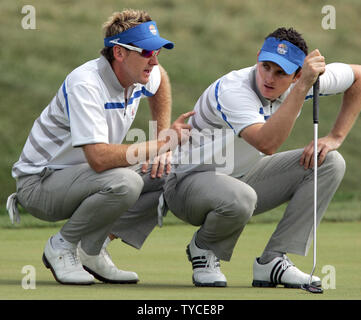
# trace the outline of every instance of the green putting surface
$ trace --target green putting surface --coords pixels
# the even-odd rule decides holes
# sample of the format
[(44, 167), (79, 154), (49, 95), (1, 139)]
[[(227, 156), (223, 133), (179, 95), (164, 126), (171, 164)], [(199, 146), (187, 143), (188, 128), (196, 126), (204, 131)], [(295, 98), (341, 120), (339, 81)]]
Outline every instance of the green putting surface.
[[(118, 240), (113, 241), (109, 246), (109, 251), (116, 265), (122, 269), (138, 272), (140, 283), (131, 285), (115, 285), (99, 283), (89, 286), (68, 286), (57, 284), (51, 273), (42, 263), (41, 258), (46, 240), (53, 234), (57, 232), (59, 228), (2, 228), (0, 234), (0, 299), (30, 299), (34, 300), (41, 299), (78, 299), (91, 300), (95, 299), (108, 300), (112, 299), (129, 300), (186, 300), (281, 299), (361, 299), (360, 285), (361, 273), (360, 265), (361, 239), (361, 222), (321, 223), (318, 229), (317, 267), (315, 274), (321, 278), (325, 290), (323, 295), (313, 295), (300, 289), (270, 288), (252, 288), (252, 266), (254, 258), (262, 253), (263, 249), (276, 226), (276, 223), (260, 224), (251, 224), (246, 227), (238, 242), (231, 262), (221, 262), (221, 268), (228, 281), (228, 288), (199, 288), (193, 286), (191, 265), (188, 261), (184, 250), (196, 228), (183, 224), (167, 225), (162, 228), (156, 228), (146, 242), (141, 250), (137, 250)], [(312, 247), (307, 257), (288, 255), (298, 268), (307, 273), (312, 270)], [(35, 289), (24, 289), (22, 283), (31, 284), (23, 278), (29, 275), (29, 270), (22, 273), (23, 267), (31, 265), (35, 273)]]

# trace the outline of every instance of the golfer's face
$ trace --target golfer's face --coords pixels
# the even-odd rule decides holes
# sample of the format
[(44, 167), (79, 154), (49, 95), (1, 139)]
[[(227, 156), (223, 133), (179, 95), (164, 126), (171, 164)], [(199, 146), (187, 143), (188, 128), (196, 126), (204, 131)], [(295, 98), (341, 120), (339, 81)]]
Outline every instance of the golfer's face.
[(123, 66), (127, 69), (127, 72), (131, 79), (132, 83), (137, 83), (146, 84), (149, 80), (151, 71), (155, 65), (158, 65), (158, 61), (157, 56), (153, 56), (149, 58), (142, 57), (138, 52), (130, 51), (129, 50), (127, 58)]
[(268, 61), (257, 62), (256, 82), (260, 92), (262, 96), (272, 101), (276, 99), (286, 91), (289, 87), (295, 80), (294, 73), (290, 75), (286, 74), (284, 70), (280, 66), (275, 63)]

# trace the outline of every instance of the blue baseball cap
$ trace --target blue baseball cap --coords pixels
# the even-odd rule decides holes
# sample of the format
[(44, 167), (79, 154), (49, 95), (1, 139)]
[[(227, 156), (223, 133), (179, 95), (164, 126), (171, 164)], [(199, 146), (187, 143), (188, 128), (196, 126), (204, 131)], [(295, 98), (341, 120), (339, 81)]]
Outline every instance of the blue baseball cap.
[(104, 39), (104, 45), (107, 47), (112, 47), (117, 44), (111, 42), (114, 41), (125, 44), (129, 44), (131, 43), (140, 48), (150, 51), (159, 49), (163, 47), (167, 49), (171, 49), (174, 47), (174, 43), (167, 40), (159, 36), (159, 33), (155, 21), (147, 21), (149, 22), (142, 23), (133, 27), (113, 36)]
[(258, 61), (270, 61), (275, 63), (279, 65), (287, 74), (291, 74), (295, 72), (298, 68), (303, 66), (303, 63), (306, 56), (304, 52), (299, 48), (290, 42), (285, 40), (280, 40), (274, 37), (268, 37), (265, 41), (259, 54)]

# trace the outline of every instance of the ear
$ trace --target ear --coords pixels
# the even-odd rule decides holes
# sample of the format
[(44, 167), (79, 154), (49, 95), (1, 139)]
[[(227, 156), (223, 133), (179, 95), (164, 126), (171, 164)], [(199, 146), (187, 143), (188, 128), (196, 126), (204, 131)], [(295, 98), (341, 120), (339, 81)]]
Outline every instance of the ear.
[(302, 72), (302, 68), (294, 77), (292, 81), (292, 83), (294, 83), (298, 81), (301, 76)]
[(257, 64), (259, 61), (258, 60), (260, 52), (260, 49), (257, 53)]
[(124, 58), (126, 55), (126, 50), (120, 46), (116, 46), (118, 45), (114, 46), (113, 47), (113, 55), (115, 60), (120, 61), (120, 62), (124, 60)]

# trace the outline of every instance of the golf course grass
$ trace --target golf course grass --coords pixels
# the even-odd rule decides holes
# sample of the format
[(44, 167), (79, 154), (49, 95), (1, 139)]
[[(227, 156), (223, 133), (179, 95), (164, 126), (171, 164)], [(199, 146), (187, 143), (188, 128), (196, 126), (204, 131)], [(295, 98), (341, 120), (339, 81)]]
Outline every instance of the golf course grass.
[[(323, 222), (318, 229), (317, 267), (315, 272), (323, 281), (324, 295), (313, 295), (300, 289), (270, 288), (255, 288), (251, 287), (252, 277), (252, 266), (254, 258), (260, 255), (268, 239), (276, 227), (276, 223), (251, 223), (245, 229), (237, 244), (231, 262), (221, 262), (221, 267), (228, 280), (228, 288), (198, 288), (193, 286), (191, 279), (192, 274), (191, 266), (186, 257), (185, 248), (196, 228), (183, 224), (169, 224), (161, 228), (156, 228), (146, 242), (141, 250), (137, 250), (118, 240), (113, 241), (108, 248), (116, 265), (125, 270), (131, 270), (138, 273), (141, 282), (135, 285), (114, 285), (98, 282), (91, 286), (65, 286), (57, 283), (49, 270), (44, 267), (41, 258), (46, 240), (60, 229), (58, 225), (50, 227), (32, 228), (2, 228), (0, 234), (0, 250), (1, 254), (0, 275), (0, 299), (36, 300), (40, 299), (75, 300), (110, 300), (114, 299), (127, 300), (235, 300), (250, 299), (254, 300), (285, 299), (301, 300), (306, 299), (361, 299), (360, 283), (361, 275), (360, 263), (361, 241), (360, 233), (361, 223), (357, 221), (339, 223)], [(24, 289), (21, 284), (26, 274), (21, 271), (26, 264), (35, 267), (35, 289)], [(312, 268), (312, 247), (307, 257), (289, 255), (292, 261), (304, 272), (309, 273)], [(329, 279), (330, 273), (328, 265), (334, 267), (335, 289)]]
[[(196, 228), (182, 223), (169, 213), (162, 228), (155, 228), (140, 251), (130, 247), (119, 240), (113, 241), (108, 249), (117, 267), (137, 272), (141, 281), (135, 285), (113, 285), (99, 282), (90, 286), (64, 286), (56, 282), (50, 271), (42, 263), (43, 250), (48, 238), (58, 232), (63, 222), (42, 222), (22, 212), (20, 225), (12, 226), (5, 210), (7, 196), (16, 191), (15, 181), (10, 174), (13, 165), (18, 160), (33, 123), (55, 94), (70, 71), (87, 61), (98, 57), (103, 44), (102, 25), (113, 11), (134, 8), (148, 11), (157, 24), (162, 36), (175, 42), (175, 50), (163, 50), (158, 60), (167, 71), (172, 84), (172, 119), (192, 109), (202, 92), (215, 80), (231, 71), (254, 65), (265, 36), (280, 26), (293, 27), (305, 37), (310, 51), (318, 48), (327, 61), (360, 64), (361, 41), (357, 40), (360, 33), (361, 0), (284, 0), (237, 1), (237, 0), (209, 1), (210, 0), (0, 1), (0, 37), (4, 39), (0, 57), (1, 117), (0, 117), (0, 307), (9, 306), (9, 313), (2, 309), (4, 316), (19, 317), (19, 311), (27, 316), (74, 317), (74, 308), (60, 307), (55, 300), (114, 300), (113, 308), (96, 308), (92, 301), (85, 308), (76, 308), (84, 319), (84, 311), (99, 312), (103, 318), (117, 311), (116, 318), (131, 319), (118, 304), (147, 303), (148, 300), (167, 301), (232, 300), (239, 310), (226, 319), (238, 318), (245, 315), (244, 303), (253, 317), (301, 315), (316, 317), (315, 310), (297, 307), (285, 313), (285, 300), (332, 300), (328, 309), (331, 312), (341, 312), (335, 300), (361, 302), (361, 121), (360, 116), (339, 150), (348, 165), (345, 176), (317, 231), (317, 266), (315, 272), (323, 280), (324, 293), (318, 296), (299, 289), (251, 287), (253, 259), (260, 255), (282, 215), (285, 204), (272, 213), (253, 217), (238, 241), (231, 262), (221, 262), (221, 268), (228, 281), (228, 288), (199, 288), (192, 284), (192, 269), (184, 251)], [(313, 139), (312, 102), (306, 102), (292, 132), (279, 151), (305, 147)], [(319, 137), (329, 134), (342, 104), (342, 94), (320, 99)], [(132, 127), (149, 132), (150, 111), (144, 98)], [(307, 273), (312, 271), (312, 246), (307, 257), (288, 255), (298, 268)], [(35, 9), (36, 29), (24, 29), (22, 21), (26, 3)], [(337, 28), (328, 29), (322, 26), (328, 15), (323, 12), (324, 7), (333, 7), (337, 12)], [(267, 308), (255, 308), (245, 303), (233, 300), (281, 300), (282, 307), (271, 301)], [(44, 312), (44, 303), (29, 300), (47, 300), (54, 305), (53, 313)], [(25, 270), (35, 270), (35, 283), (24, 281), (28, 275)], [(26, 307), (15, 307), (18, 299)], [(317, 308), (325, 319), (325, 309)], [(24, 289), (34, 283), (34, 288)]]

